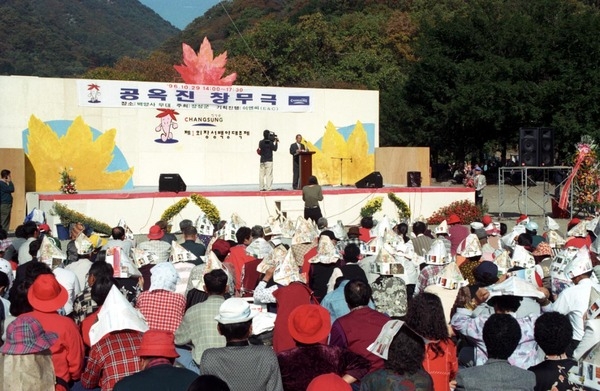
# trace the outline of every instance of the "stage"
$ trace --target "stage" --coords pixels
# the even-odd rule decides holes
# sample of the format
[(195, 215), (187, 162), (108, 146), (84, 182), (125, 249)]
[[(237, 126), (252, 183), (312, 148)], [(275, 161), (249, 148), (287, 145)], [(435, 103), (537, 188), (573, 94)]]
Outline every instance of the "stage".
[[(289, 184), (274, 184), (272, 191), (258, 191), (256, 185), (190, 186), (185, 192), (158, 192), (158, 187), (139, 187), (129, 190), (101, 191), (86, 191), (71, 195), (54, 192), (30, 192), (26, 194), (27, 212), (36, 207), (45, 212), (48, 223), (52, 226), (60, 222), (59, 218), (50, 214), (54, 202), (59, 202), (74, 210), (113, 226), (121, 219), (125, 220), (135, 234), (147, 233), (150, 227), (159, 219), (164, 210), (179, 200), (192, 194), (200, 194), (212, 201), (218, 209), (222, 219), (227, 220), (233, 213), (237, 213), (248, 225), (265, 224), (270, 216), (277, 216), (278, 210), (288, 218), (295, 219), (303, 214), (304, 207), (301, 190), (291, 190)], [(396, 206), (387, 197), (387, 193), (392, 192), (408, 204), (412, 213), (412, 220), (428, 217), (441, 207), (455, 201), (475, 199), (473, 189), (460, 186), (438, 187), (411, 187), (391, 185), (386, 185), (382, 188), (357, 188), (353, 186), (323, 186), (324, 199), (321, 203), (322, 214), (328, 218), (330, 225), (339, 219), (346, 225), (358, 224), (360, 220), (360, 208), (370, 199), (377, 196), (384, 196), (383, 211), (375, 214), (376, 219), (386, 215), (396, 218)], [(191, 200), (184, 210), (172, 220), (174, 231), (178, 231), (178, 223), (185, 218), (195, 221), (201, 211)]]

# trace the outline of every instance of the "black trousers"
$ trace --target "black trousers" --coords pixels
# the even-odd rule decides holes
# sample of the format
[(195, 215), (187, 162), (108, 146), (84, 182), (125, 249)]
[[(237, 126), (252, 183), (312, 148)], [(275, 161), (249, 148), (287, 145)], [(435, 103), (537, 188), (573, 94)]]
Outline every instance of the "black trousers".
[(294, 157), (293, 160), (293, 182), (292, 180), (293, 189), (300, 189), (299, 178), (300, 165), (300, 161)]
[(319, 206), (315, 207), (317, 208), (305, 208), (304, 211), (304, 218), (307, 219), (312, 219), (315, 223), (319, 220), (318, 219), (322, 217), (322, 214)]

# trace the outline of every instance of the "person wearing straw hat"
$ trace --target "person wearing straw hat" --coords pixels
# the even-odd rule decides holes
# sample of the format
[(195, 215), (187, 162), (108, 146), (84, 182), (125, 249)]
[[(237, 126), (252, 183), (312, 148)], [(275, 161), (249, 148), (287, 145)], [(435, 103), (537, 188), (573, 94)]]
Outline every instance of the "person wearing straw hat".
[(141, 367), (143, 368), (140, 372), (130, 375), (122, 379), (115, 384), (114, 391), (142, 390), (147, 391), (161, 391), (165, 390), (176, 391), (186, 391), (190, 385), (199, 375), (187, 369), (174, 367), (175, 358), (179, 356), (174, 345), (174, 335), (168, 331), (160, 330), (148, 330), (143, 335), (140, 347), (137, 351), (137, 355), (142, 359)]
[(348, 350), (335, 346), (329, 346), (325, 344), (331, 328), (330, 315), (326, 309), (316, 304), (304, 304), (294, 309), (288, 319), (288, 328), (291, 335), (296, 342), (296, 347), (277, 354), (280, 370), (285, 391), (305, 391), (312, 379), (322, 374), (333, 373), (343, 377), (344, 381), (350, 384), (359, 380), (368, 372), (370, 365), (369, 361), (359, 355)]
[(40, 274), (35, 280), (27, 292), (27, 298), (33, 310), (29, 314), (40, 322), (45, 331), (56, 333), (59, 337), (50, 348), (56, 376), (58, 381), (62, 384), (67, 384), (80, 378), (84, 362), (84, 347), (82, 338), (79, 330), (72, 319), (60, 315), (56, 312), (64, 306), (68, 299), (68, 292), (57, 280), (53, 274)]
[(283, 391), (281, 375), (276, 355), (271, 347), (262, 345), (250, 345), (248, 341), (249, 337), (252, 333), (252, 320), (258, 313), (251, 309), (247, 301), (241, 298), (229, 298), (220, 306), (219, 313), (215, 318), (219, 332), (227, 339), (226, 347), (207, 349), (203, 354), (200, 363), (200, 373), (218, 376), (226, 382), (232, 391)]
[[(5, 374), (0, 381), (0, 390), (11, 390), (15, 389), (45, 391), (54, 391), (56, 380), (50, 348), (58, 339), (58, 334), (50, 332), (45, 332), (40, 322), (36, 319), (28, 315), (19, 315), (8, 327), (6, 340), (0, 349), (0, 372)], [(62, 385), (55, 390), (68, 390), (68, 385)]]

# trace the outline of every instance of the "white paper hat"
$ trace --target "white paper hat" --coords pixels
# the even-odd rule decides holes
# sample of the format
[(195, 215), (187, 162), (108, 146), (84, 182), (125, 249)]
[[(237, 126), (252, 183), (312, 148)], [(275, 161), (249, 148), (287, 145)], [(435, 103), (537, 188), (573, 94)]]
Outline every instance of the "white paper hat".
[[(47, 264), (53, 269), (57, 267), (67, 258), (65, 254), (45, 235), (42, 240), (41, 246), (39, 252), (39, 260)], [(12, 277), (12, 270), (11, 273)]]
[(291, 238), (293, 237), (295, 232), (295, 228), (294, 224), (291, 220), (287, 219), (285, 219), (281, 224), (281, 235), (285, 238)]
[(587, 236), (587, 230), (586, 228), (587, 222), (586, 220), (582, 220), (576, 225), (567, 232), (567, 236), (574, 237), (583, 237)]
[(424, 257), (426, 263), (430, 265), (443, 265), (449, 263), (451, 259), (447, 251), (444, 242), (441, 240), (437, 239), (432, 242), (430, 249)]
[(579, 249), (576, 256), (565, 266), (564, 271), (565, 276), (571, 279), (583, 274), (589, 272), (593, 270), (591, 259), (587, 247), (584, 247)]
[(232, 221), (231, 220), (227, 222), (226, 222), (224, 226), (217, 232), (217, 237), (227, 241), (232, 241), (236, 243), (237, 243), (237, 239), (236, 234), (237, 230), (242, 226), (235, 225), (237, 224)]
[(526, 250), (524, 246), (519, 245), (515, 245), (512, 257), (512, 263), (513, 267), (518, 266), (516, 267), (530, 268), (535, 266), (535, 260), (533, 256), (530, 252)]
[(175, 241), (171, 241), (171, 262), (173, 263), (193, 261), (197, 259), (197, 256), (192, 253)]
[(141, 273), (134, 262), (132, 262), (121, 247), (115, 246), (116, 247), (111, 247), (106, 250), (106, 256), (105, 261), (113, 266), (114, 276), (118, 278), (141, 277)]
[(486, 288), (490, 294), (490, 298), (505, 295), (509, 295), (523, 297), (533, 297), (541, 299), (544, 298), (544, 293), (537, 289), (535, 285), (528, 282), (523, 279), (515, 277), (510, 277), (499, 283), (491, 285)]
[(125, 238), (134, 242), (135, 244), (135, 236), (133, 232), (129, 226), (127, 224), (125, 220), (121, 218), (118, 223), (117, 226), (118, 226), (122, 227), (125, 231)]
[(435, 229), (435, 234), (448, 234), (448, 225), (446, 220), (443, 220)]
[(75, 240), (75, 245), (77, 249), (77, 253), (81, 255), (86, 254), (90, 254), (93, 250), (94, 247), (92, 243), (88, 238), (82, 231)]
[(455, 262), (451, 262), (442, 269), (435, 279), (437, 285), (444, 287), (446, 289), (458, 289), (464, 286), (468, 285), (468, 281), (464, 279), (461, 273), (459, 268)]
[(214, 231), (214, 225), (203, 211), (202, 210), (196, 220), (195, 226), (199, 235), (212, 236)]
[(384, 236), (386, 231), (393, 231), (393, 227), (390, 220), (387, 216), (384, 215), (382, 219), (378, 222), (376, 226), (371, 229), (371, 236), (383, 237)]
[(134, 330), (142, 332), (147, 331), (149, 327), (140, 312), (135, 309), (127, 300), (114, 284), (109, 292), (103, 305), (98, 313), (98, 320), (95, 324), (91, 326), (89, 334), (91, 345), (94, 345), (110, 332), (122, 330)]
[(496, 253), (494, 261), (496, 264), (500, 273), (505, 274), (512, 266), (512, 261), (510, 257), (509, 252), (506, 250), (500, 250), (500, 251)]
[(293, 253), (290, 248), (287, 252), (282, 262), (279, 263), (276, 268), (273, 275), (273, 279), (277, 284), (285, 286), (289, 285), (291, 282), (300, 281), (304, 282), (300, 274), (300, 272), (293, 255)]
[[(405, 273), (405, 267), (404, 262), (400, 259), (394, 257), (390, 252), (388, 246), (382, 247), (377, 256), (375, 262), (370, 263), (370, 272), (374, 274), (388, 275), (403, 276)], [(406, 262), (411, 262), (407, 260)]]
[(535, 265), (536, 266), (528, 269), (517, 270), (510, 273), (510, 275), (524, 280), (529, 283), (539, 287), (543, 287), (543, 270), (541, 266)]
[(482, 255), (481, 245), (479, 240), (475, 234), (469, 234), (466, 238), (464, 247), (460, 253), (463, 257), (468, 258)]
[(288, 250), (282, 245), (278, 245), (261, 261), (257, 267), (257, 271), (261, 273), (266, 273), (267, 270), (278, 265), (283, 261), (287, 254)]
[(598, 255), (599, 253), (600, 255), (600, 237), (596, 237), (596, 238), (592, 244), (590, 250), (592, 252)]
[(254, 257), (257, 259), (264, 259), (267, 255), (273, 251), (273, 247), (267, 241), (263, 239), (264, 240), (255, 240), (246, 247), (246, 254)]
[(211, 272), (213, 270), (226, 270), (222, 263), (218, 258), (215, 253), (211, 251), (207, 256), (206, 259), (204, 271), (203, 275), (204, 274)]
[[(514, 227), (513, 226), (513, 230), (504, 235), (501, 239), (502, 246), (505, 248), (509, 249), (513, 249), (516, 244), (516, 239), (520, 234), (525, 233), (525, 226), (523, 225), (518, 225)], [(519, 227), (519, 229), (515, 228)]]
[(560, 248), (564, 246), (566, 242), (566, 241), (558, 232), (554, 231), (548, 231), (547, 234), (547, 238), (549, 245), (550, 243), (551, 248)]
[(237, 213), (233, 212), (231, 216), (230, 221), (239, 228), (240, 227), (245, 226), (247, 225), (245, 221), (242, 219), (240, 217)]
[(317, 249), (317, 255), (309, 260), (309, 263), (318, 263), (327, 264), (336, 263), (341, 257), (335, 246), (331, 240), (328, 236), (320, 236), (319, 243)]
[(560, 229), (560, 225), (552, 218), (550, 216), (546, 216), (546, 225), (548, 230), (550, 230), (555, 231)]
[(596, 216), (591, 220), (587, 221), (586, 226), (586, 230), (588, 231), (595, 232), (596, 229), (600, 220), (600, 216)]
[(292, 238), (292, 244), (309, 243), (313, 241), (318, 235), (318, 230), (316, 233), (312, 224), (306, 220), (301, 217), (298, 217), (295, 226), (294, 234)]
[(396, 248), (399, 244), (404, 243), (404, 240), (397, 234), (391, 229), (388, 230), (386, 229), (382, 237), (383, 237), (383, 243), (387, 244), (394, 248)]
[(341, 220), (338, 220), (330, 229), (339, 240), (343, 240), (347, 238), (347, 234), (343, 224)]

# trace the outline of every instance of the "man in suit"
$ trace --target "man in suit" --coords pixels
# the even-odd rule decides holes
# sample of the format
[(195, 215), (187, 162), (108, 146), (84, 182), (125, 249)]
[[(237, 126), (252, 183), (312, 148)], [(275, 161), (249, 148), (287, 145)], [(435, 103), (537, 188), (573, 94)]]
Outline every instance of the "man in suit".
[(487, 362), (483, 365), (459, 370), (456, 380), (456, 390), (480, 391), (491, 390), (517, 391), (526, 390), (533, 391), (536, 384), (536, 378), (532, 372), (509, 365), (508, 359), (516, 348), (521, 338), (521, 330), (517, 320), (510, 314), (492, 314), (486, 322), (483, 329), (483, 337), (489, 357)]
[(307, 150), (304, 144), (302, 144), (302, 137), (299, 133), (296, 136), (296, 142), (291, 144), (290, 149), (290, 154), (293, 155), (293, 180), (292, 184), (294, 189), (299, 189), (300, 187), (299, 180), (300, 158), (299, 152)]

